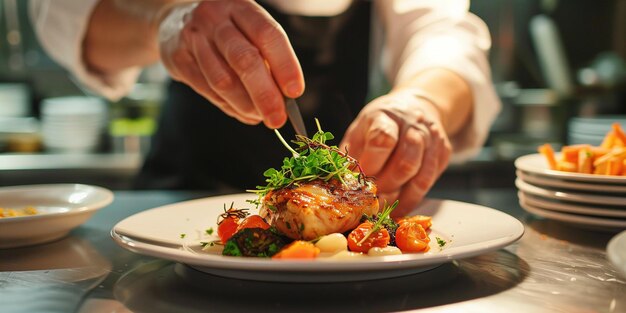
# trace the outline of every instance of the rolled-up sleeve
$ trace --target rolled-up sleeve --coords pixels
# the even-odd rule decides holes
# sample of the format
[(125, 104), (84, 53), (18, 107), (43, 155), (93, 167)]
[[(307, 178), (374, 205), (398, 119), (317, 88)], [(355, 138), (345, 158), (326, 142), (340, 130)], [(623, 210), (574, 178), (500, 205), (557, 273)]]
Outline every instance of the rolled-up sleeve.
[(90, 17), (99, 0), (29, 0), (29, 12), (31, 23), (41, 45), (51, 58), (71, 73), (81, 85), (95, 93), (113, 100), (121, 98), (131, 90), (141, 71), (141, 67), (134, 67), (112, 74), (104, 74), (91, 71), (84, 62), (82, 45), (87, 29)]
[(461, 76), (471, 87), (473, 98), (473, 114), (468, 124), (451, 139), (453, 150), (453, 160), (458, 162), (473, 156), (480, 150), (488, 135), (490, 127), (501, 107), (492, 82), (488, 57), (491, 41), (488, 29), (482, 20), (468, 12), (470, 1), (462, 0), (378, 0), (377, 5), (385, 30), (385, 46), (383, 50), (382, 68), (394, 86), (410, 79), (420, 72), (430, 68), (445, 68)]

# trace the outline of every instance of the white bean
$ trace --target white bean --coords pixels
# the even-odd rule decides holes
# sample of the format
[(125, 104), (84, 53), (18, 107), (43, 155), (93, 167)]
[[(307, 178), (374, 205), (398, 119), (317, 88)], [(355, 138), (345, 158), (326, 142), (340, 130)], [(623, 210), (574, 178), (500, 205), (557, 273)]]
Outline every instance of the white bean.
[(321, 253), (335, 253), (347, 250), (347, 241), (346, 237), (342, 234), (338, 233), (333, 233), (321, 237), (315, 245), (319, 248)]
[(353, 252), (345, 250), (337, 253), (329, 257), (330, 259), (345, 260), (351, 260), (357, 258), (361, 258), (366, 256), (365, 254), (357, 252)]
[(368, 255), (371, 256), (380, 256), (393, 255), (397, 255), (402, 254), (401, 250), (398, 248), (394, 246), (389, 246), (382, 248), (378, 247), (374, 247), (368, 250)]

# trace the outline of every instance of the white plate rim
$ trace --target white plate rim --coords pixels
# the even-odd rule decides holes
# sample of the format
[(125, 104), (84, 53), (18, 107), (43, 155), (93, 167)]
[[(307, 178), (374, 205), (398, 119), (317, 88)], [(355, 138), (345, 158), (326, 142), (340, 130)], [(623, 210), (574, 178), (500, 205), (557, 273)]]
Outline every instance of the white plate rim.
[[(430, 266), (458, 259), (470, 257), (496, 250), (506, 246), (518, 240), (524, 234), (524, 225), (518, 220), (503, 212), (475, 204), (446, 200), (429, 199), (425, 201), (449, 201), (474, 207), (499, 216), (512, 224), (507, 236), (495, 238), (489, 241), (472, 244), (461, 247), (445, 248), (437, 253), (424, 258), (424, 254), (407, 254), (396, 256), (374, 257), (367, 257), (368, 262), (356, 261), (358, 262), (319, 259), (315, 261), (277, 260), (254, 258), (243, 258), (225, 257), (220, 255), (196, 254), (186, 251), (179, 246), (168, 246), (167, 244), (149, 243), (120, 234), (117, 230), (118, 226), (127, 219), (120, 221), (111, 231), (111, 235), (114, 241), (122, 247), (131, 251), (138, 253), (166, 259), (194, 266), (207, 267), (218, 269), (239, 269), (251, 271), (292, 272), (307, 272), (312, 274), (319, 272), (359, 271), (376, 270), (392, 270)], [(145, 214), (150, 211), (184, 205), (190, 202), (206, 200), (212, 197), (189, 201), (181, 202), (148, 210), (137, 214)], [(435, 222), (433, 232), (437, 227)], [(127, 218), (132, 218), (136, 214)]]
[(528, 193), (554, 199), (564, 200), (572, 202), (577, 202), (591, 204), (613, 205), (619, 208), (626, 208), (626, 198), (615, 197), (585, 194), (580, 194), (572, 192), (565, 192), (554, 190), (545, 189), (531, 184), (524, 181), (518, 178), (515, 181), (516, 188)]
[(516, 176), (528, 183), (535, 185), (571, 189), (583, 191), (594, 191), (608, 193), (626, 193), (626, 185), (622, 186), (613, 184), (596, 184), (574, 181), (569, 181), (558, 178), (555, 178), (548, 176), (537, 175), (520, 170), (516, 170)]
[[(620, 176), (600, 175), (592, 174), (574, 173), (552, 170), (547, 168), (545, 157), (539, 153), (521, 156), (517, 158), (514, 163), (515, 167), (523, 171), (544, 176), (566, 180), (605, 183), (610, 183), (622, 185), (626, 185), (626, 176)], [(560, 155), (560, 153), (556, 153), (557, 159)]]
[(114, 196), (112, 191), (103, 187), (93, 185), (81, 184), (74, 184), (69, 183), (65, 184), (41, 184), (1, 187), (0, 188), (0, 195), (5, 192), (35, 192), (42, 189), (59, 188), (87, 188), (96, 190), (104, 196), (103, 200), (62, 212), (54, 212), (22, 216), (0, 218), (0, 225), (21, 222), (34, 221), (44, 219), (81, 214), (98, 210), (112, 203)]
[(539, 208), (522, 201), (520, 201), (520, 206), (529, 212), (542, 217), (564, 222), (592, 226), (597, 226), (626, 229), (626, 221), (612, 220), (596, 217), (588, 217), (580, 215), (571, 214), (543, 209), (544, 208)]
[(614, 209), (607, 209), (583, 206), (542, 200), (542, 196), (531, 195), (533, 194), (528, 195), (523, 191), (519, 190), (518, 193), (519, 200), (532, 205), (543, 209), (568, 213), (590, 215), (595, 215), (600, 217), (621, 218), (626, 218), (626, 210)]
[(626, 249), (624, 249), (626, 246), (626, 230), (619, 233), (612, 238), (607, 245), (607, 258), (612, 264), (616, 270), (618, 270), (625, 279), (626, 277)]

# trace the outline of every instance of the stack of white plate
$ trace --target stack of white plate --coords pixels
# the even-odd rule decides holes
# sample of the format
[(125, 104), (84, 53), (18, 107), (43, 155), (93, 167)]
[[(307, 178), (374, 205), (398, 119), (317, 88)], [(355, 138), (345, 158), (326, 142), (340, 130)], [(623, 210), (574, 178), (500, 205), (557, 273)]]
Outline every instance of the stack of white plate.
[(615, 176), (574, 173), (550, 170), (544, 156), (539, 154), (532, 154), (518, 158), (515, 162), (517, 176), (516, 185), (519, 190), (518, 194), (520, 204), (525, 210), (538, 216), (599, 230), (612, 231), (626, 230), (626, 176)]
[(73, 152), (84, 153), (93, 151), (99, 146), (101, 137), (108, 118), (107, 113), (107, 105), (102, 99), (91, 97), (74, 96), (76, 97), (63, 97), (43, 99), (41, 106), (41, 128), (43, 143), (48, 151), (64, 153)]
[(604, 116), (584, 118), (582, 117), (577, 117), (569, 119), (568, 134), (568, 144), (588, 144), (596, 146), (600, 145), (606, 135), (611, 130), (613, 122), (616, 122), (620, 124), (622, 128), (626, 128), (626, 116), (613, 115), (609, 116)]

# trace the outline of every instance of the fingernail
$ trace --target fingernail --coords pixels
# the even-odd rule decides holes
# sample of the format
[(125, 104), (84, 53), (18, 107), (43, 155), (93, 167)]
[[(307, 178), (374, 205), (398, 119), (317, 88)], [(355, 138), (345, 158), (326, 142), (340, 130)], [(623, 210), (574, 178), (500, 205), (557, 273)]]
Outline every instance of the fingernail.
[(295, 98), (301, 96), (302, 92), (302, 88), (300, 84), (296, 81), (292, 81), (286, 85), (286, 94), (290, 97)]

